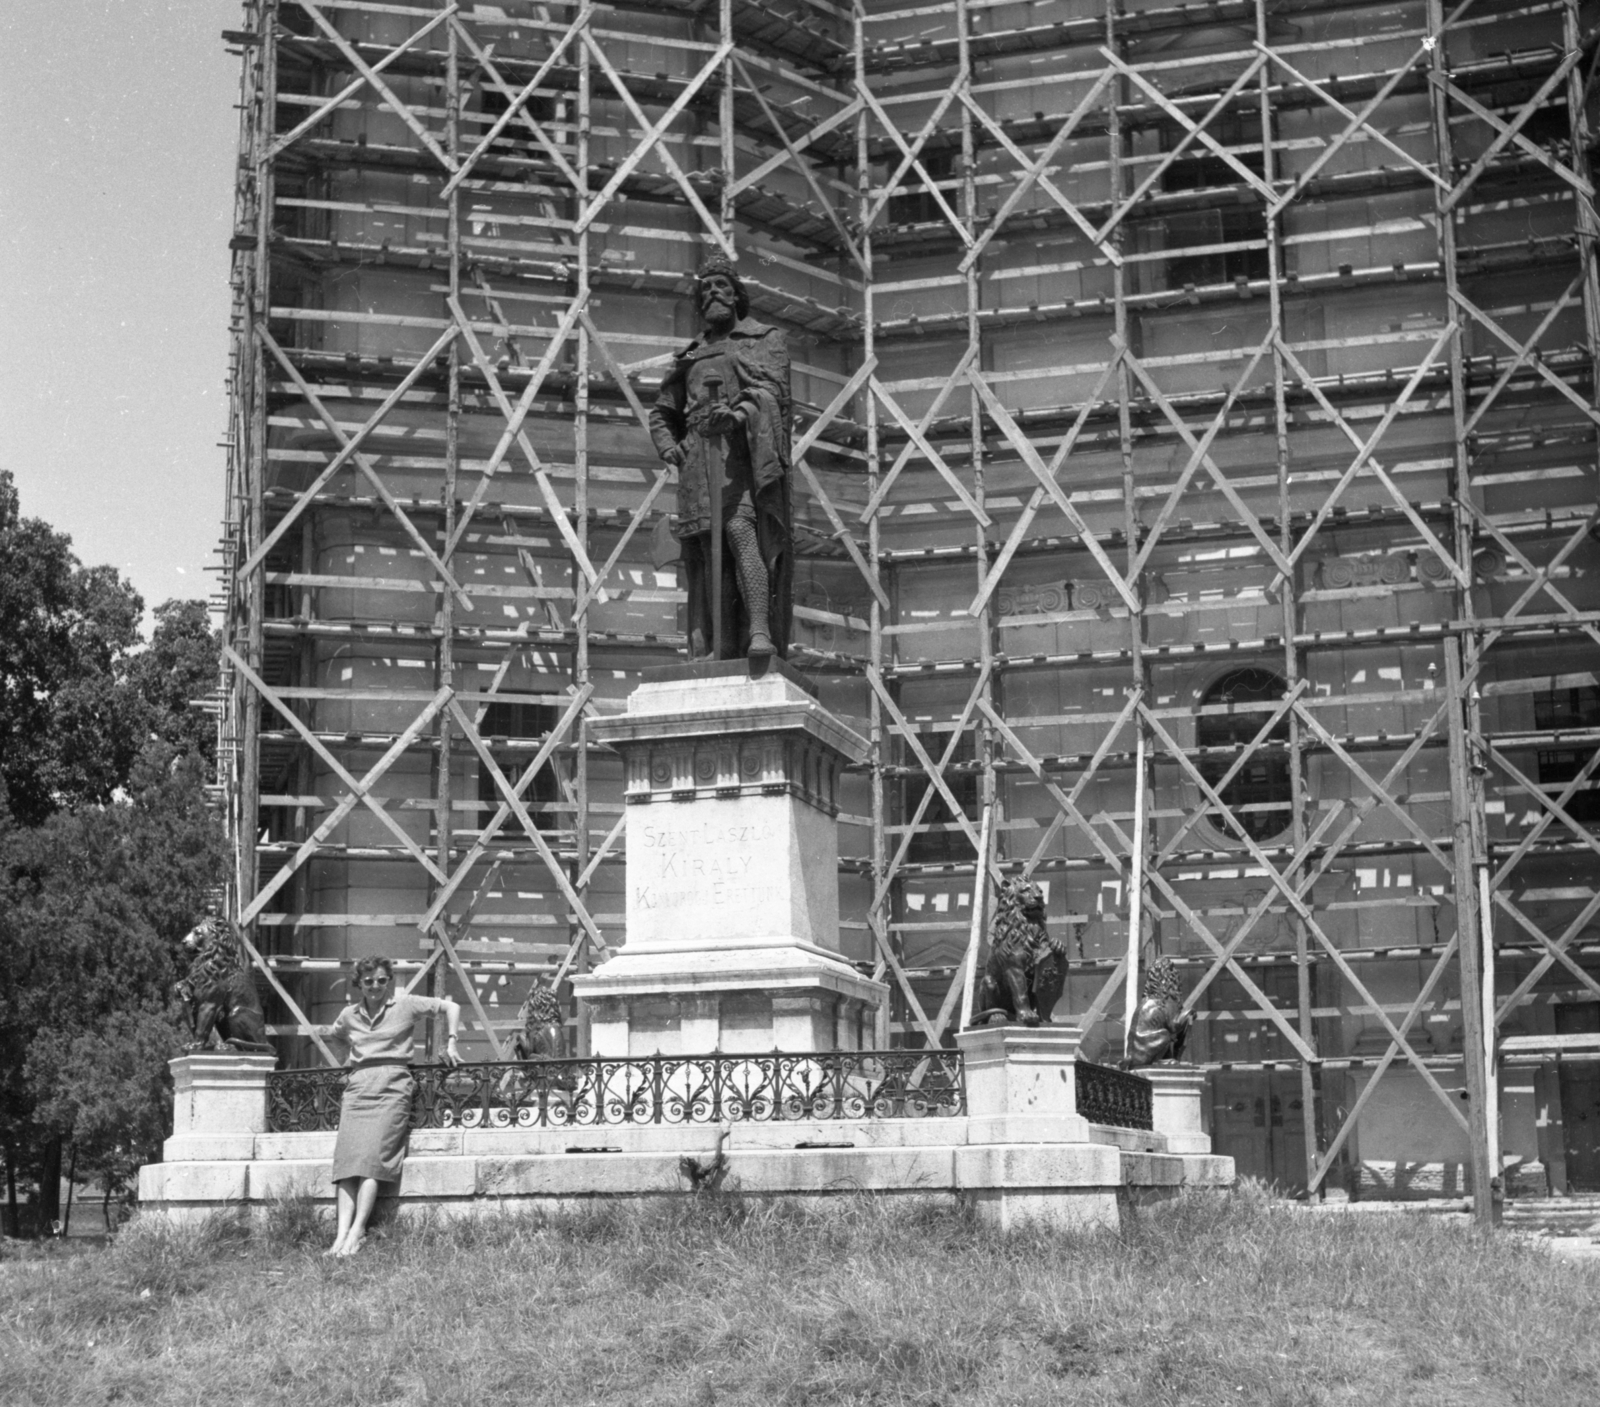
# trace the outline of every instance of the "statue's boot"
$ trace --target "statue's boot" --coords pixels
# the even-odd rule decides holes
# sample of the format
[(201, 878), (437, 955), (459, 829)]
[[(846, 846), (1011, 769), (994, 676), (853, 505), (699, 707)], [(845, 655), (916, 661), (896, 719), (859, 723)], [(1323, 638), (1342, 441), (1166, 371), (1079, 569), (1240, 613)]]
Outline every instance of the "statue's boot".
[(747, 653), (751, 659), (769, 657), (776, 652), (770, 633), (769, 605), (770, 593), (768, 571), (760, 553), (757, 531), (754, 522), (743, 518), (734, 518), (727, 525), (727, 537), (733, 547), (741, 592), (750, 621), (750, 641)]

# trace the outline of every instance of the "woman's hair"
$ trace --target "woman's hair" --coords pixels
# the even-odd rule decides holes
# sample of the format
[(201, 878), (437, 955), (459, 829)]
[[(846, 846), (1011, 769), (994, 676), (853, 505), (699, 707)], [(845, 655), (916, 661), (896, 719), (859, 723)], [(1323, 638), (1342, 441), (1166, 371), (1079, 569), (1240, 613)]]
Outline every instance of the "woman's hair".
[(351, 980), (352, 991), (357, 989), (363, 980), (381, 970), (392, 979), (393, 975), (393, 963), (390, 958), (380, 955), (362, 957), (355, 965)]

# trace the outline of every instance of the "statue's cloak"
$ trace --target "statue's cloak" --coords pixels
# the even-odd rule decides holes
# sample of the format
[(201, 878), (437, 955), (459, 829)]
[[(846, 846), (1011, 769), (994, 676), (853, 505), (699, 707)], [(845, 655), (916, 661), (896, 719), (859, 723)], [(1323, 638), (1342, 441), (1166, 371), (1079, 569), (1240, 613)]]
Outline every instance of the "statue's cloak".
[[(771, 638), (780, 657), (787, 652), (791, 626), (793, 573), (790, 438), (790, 366), (785, 334), (779, 329), (747, 317), (737, 320), (725, 341), (710, 346), (698, 338), (678, 354), (660, 389), (649, 419), (656, 450), (664, 459), (675, 446), (684, 455), (679, 470), (679, 515), (673, 532), (679, 538), (688, 594), (688, 630), (711, 640), (711, 598), (706, 588), (709, 571), (709, 445), (696, 425), (699, 407), (691, 404), (690, 383), (694, 363), (720, 356), (730, 374), (724, 398), (743, 411), (746, 425), (739, 444), (729, 444), (726, 452), (748, 455), (760, 550), (769, 575)], [(748, 644), (748, 622), (742, 613), (731, 551), (723, 553), (723, 620), (740, 624), (724, 639), (723, 658), (742, 657)]]

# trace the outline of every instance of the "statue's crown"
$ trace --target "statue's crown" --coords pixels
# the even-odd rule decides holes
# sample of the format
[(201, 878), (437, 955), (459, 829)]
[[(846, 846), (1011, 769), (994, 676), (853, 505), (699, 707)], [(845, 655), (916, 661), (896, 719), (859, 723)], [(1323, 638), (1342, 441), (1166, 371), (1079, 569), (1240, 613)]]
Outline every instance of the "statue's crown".
[(717, 275), (726, 276), (738, 282), (739, 276), (735, 262), (722, 253), (718, 252), (710, 255), (702, 263), (696, 275), (697, 279), (701, 281)]

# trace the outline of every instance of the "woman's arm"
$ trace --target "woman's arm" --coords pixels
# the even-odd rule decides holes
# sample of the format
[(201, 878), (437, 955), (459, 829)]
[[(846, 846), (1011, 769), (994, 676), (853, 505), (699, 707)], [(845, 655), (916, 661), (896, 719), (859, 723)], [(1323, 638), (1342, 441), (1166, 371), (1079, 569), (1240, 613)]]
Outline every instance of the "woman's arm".
[(460, 1005), (451, 999), (445, 998), (443, 1002), (448, 1031), (444, 1058), (447, 1064), (456, 1065), (463, 1063), (457, 1048), (460, 1017)]

